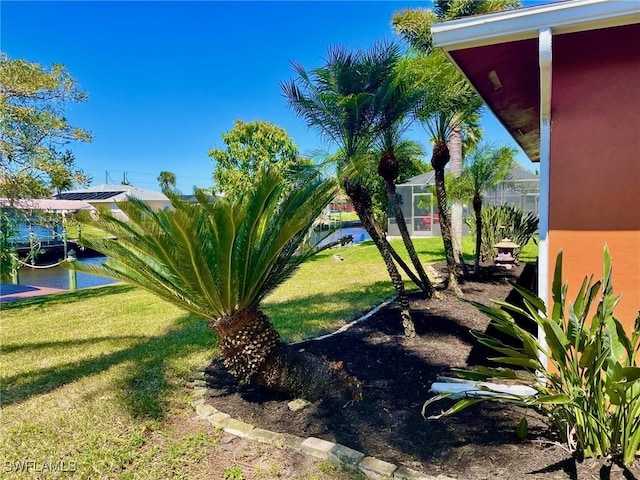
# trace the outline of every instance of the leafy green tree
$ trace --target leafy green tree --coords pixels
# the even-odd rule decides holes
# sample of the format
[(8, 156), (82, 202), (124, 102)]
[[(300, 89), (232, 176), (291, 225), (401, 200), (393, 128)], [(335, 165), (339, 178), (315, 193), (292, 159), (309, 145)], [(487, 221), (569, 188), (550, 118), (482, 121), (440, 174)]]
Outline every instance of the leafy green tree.
[(369, 50), (350, 52), (343, 48), (333, 48), (329, 50), (326, 64), (307, 73), (303, 66), (295, 62), (293, 66), (298, 78), (282, 85), (283, 91), (294, 111), (307, 121), (308, 126), (316, 128), (329, 140), (338, 145), (344, 167), (341, 173), (345, 191), (351, 200), (363, 226), (369, 234), (381, 255), (398, 296), (402, 321), (406, 336), (415, 335), (415, 327), (411, 318), (408, 301), (403, 281), (392, 254), (392, 249), (374, 216), (371, 196), (357, 170), (358, 162), (369, 153), (379, 133), (376, 117), (381, 99), (377, 96), (382, 92), (380, 86), (389, 80), (398, 59), (398, 46), (379, 43)]
[(301, 353), (281, 342), (280, 336), (260, 307), (262, 300), (279, 285), (293, 274), (299, 265), (319, 250), (304, 241), (316, 218), (336, 193), (335, 181), (322, 179), (316, 169), (306, 168), (296, 174), (296, 189), (286, 190), (277, 171), (259, 171), (254, 180), (254, 190), (234, 199), (209, 197), (202, 192), (196, 192), (197, 203), (187, 202), (169, 192), (173, 208), (156, 212), (142, 202), (134, 199), (120, 205), (129, 218), (129, 222), (120, 221), (107, 212), (101, 212), (99, 226), (107, 233), (117, 237), (118, 241), (94, 238), (85, 240), (88, 246), (106, 255), (108, 259), (104, 265), (95, 266), (73, 264), (73, 268), (86, 272), (110, 277), (139, 286), (207, 321), (218, 336), (218, 352), (228, 370), (240, 381), (264, 385), (271, 389), (311, 398), (318, 398), (336, 374), (329, 363)]
[(227, 148), (210, 150), (209, 155), (216, 163), (214, 174), (215, 187), (216, 193), (222, 193), (228, 197), (236, 197), (254, 189), (256, 175), (261, 171), (272, 168), (281, 174), (285, 180), (290, 169), (299, 164), (298, 149), (285, 130), (272, 123), (261, 121), (245, 122), (237, 120), (232, 129), (221, 136)]
[(0, 209), (0, 281), (4, 282), (8, 282), (12, 280), (12, 276), (15, 274), (17, 266), (17, 255), (11, 243), (11, 239), (16, 232), (16, 223), (7, 209)]
[(476, 229), (476, 245), (474, 265), (474, 275), (479, 274), (482, 239), (482, 196), (484, 192), (494, 189), (507, 175), (513, 166), (516, 150), (505, 146), (499, 148), (487, 144), (478, 146), (472, 151), (460, 177), (453, 180), (451, 187), (451, 198), (465, 200), (472, 200), (475, 215)]
[(173, 172), (167, 171), (161, 171), (157, 178), (159, 185), (163, 191), (169, 191), (175, 188), (176, 184), (176, 176)]
[(87, 177), (75, 165), (75, 159), (69, 151), (61, 152), (59, 148), (72, 141), (91, 142), (91, 135), (85, 130), (72, 127), (63, 114), (69, 104), (87, 101), (87, 94), (80, 90), (75, 80), (62, 65), (55, 64), (48, 68), (35, 63), (7, 58), (7, 54), (0, 54), (0, 197), (7, 198), (11, 201), (23, 198), (36, 198), (48, 196), (52, 189), (68, 188), (69, 185), (87, 183)]
[(70, 150), (66, 150), (59, 158), (59, 162), (51, 167), (49, 173), (51, 188), (58, 194), (64, 191), (70, 190), (76, 186), (89, 185), (91, 182), (91, 177), (87, 176), (80, 170), (76, 168), (75, 156)]

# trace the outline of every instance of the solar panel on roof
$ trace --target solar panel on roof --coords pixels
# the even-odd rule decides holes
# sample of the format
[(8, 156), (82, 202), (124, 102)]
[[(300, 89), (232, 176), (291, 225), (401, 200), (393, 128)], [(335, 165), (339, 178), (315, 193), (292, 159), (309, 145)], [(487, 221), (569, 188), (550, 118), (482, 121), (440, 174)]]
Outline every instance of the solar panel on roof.
[(64, 192), (57, 195), (57, 198), (61, 200), (81, 200), (85, 201), (96, 200), (105, 200), (116, 196), (120, 194), (124, 193), (124, 191), (99, 191), (97, 192)]

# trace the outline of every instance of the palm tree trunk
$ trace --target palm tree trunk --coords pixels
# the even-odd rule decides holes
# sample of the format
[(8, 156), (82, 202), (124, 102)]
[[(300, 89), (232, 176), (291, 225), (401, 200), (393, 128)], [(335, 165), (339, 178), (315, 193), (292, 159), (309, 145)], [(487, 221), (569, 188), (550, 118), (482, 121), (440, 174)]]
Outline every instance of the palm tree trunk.
[[(454, 201), (451, 206), (451, 224), (452, 238), (456, 259), (460, 261), (461, 266), (464, 262), (462, 255), (462, 230), (463, 226), (462, 211), (462, 204), (458, 201)], [(449, 137), (450, 167), (449, 170), (454, 177), (459, 177), (462, 171), (463, 154), (462, 149), (462, 138), (460, 132), (460, 127), (456, 127), (451, 130)]]
[(424, 291), (425, 287), (420, 280), (395, 250), (389, 242), (389, 250), (394, 260), (397, 264), (407, 275), (420, 289)]
[(482, 235), (482, 220), (481, 215), (482, 201), (480, 195), (476, 193), (473, 199), (473, 205), (475, 214), (476, 226), (476, 252), (474, 262), (474, 274), (476, 277), (479, 276), (479, 267), (481, 251)]
[(396, 191), (396, 187), (394, 181), (389, 179), (385, 179), (386, 188), (388, 197), (391, 201), (397, 223), (401, 236), (410, 259), (423, 285), (422, 289), (429, 299), (434, 295), (434, 288), (425, 271), (416, 251), (407, 228), (405, 220), (399, 200)]
[(294, 397), (302, 397), (312, 401), (321, 398), (328, 390), (347, 389), (354, 400), (360, 397), (361, 385), (355, 378), (345, 373), (339, 365), (335, 365), (320, 358), (304, 353), (281, 342), (279, 335), (265, 314), (258, 307), (248, 307), (210, 324), (219, 337), (218, 343), (219, 355), (228, 371), (241, 382), (245, 383), (263, 385), (271, 390), (282, 392)]
[[(463, 228), (462, 205), (459, 201), (455, 201), (451, 206), (451, 222), (452, 238), (455, 258), (462, 269), (465, 276), (469, 276), (469, 271), (465, 262), (462, 250), (462, 232)], [(463, 154), (461, 128), (456, 127), (452, 129), (449, 137), (450, 165), (450, 172), (455, 177), (459, 177), (463, 168)]]
[(401, 318), (405, 336), (410, 337), (415, 337), (415, 326), (411, 317), (409, 308), (409, 304), (402, 278), (393, 260), (390, 250), (390, 246), (380, 228), (375, 222), (371, 205), (371, 197), (364, 187), (358, 182), (345, 179), (344, 183), (347, 194), (351, 199), (357, 214), (361, 221), (363, 226), (370, 236), (376, 246), (382, 257), (395, 290), (397, 294), (397, 302), (400, 308)]
[(269, 358), (275, 354), (281, 341), (279, 334), (272, 325), (267, 316), (257, 308), (247, 308), (234, 313), (217, 321), (212, 327), (218, 335), (218, 348), (220, 357), (230, 373), (243, 382), (249, 383), (253, 382), (258, 374), (263, 368)]
[(457, 266), (452, 241), (450, 221), (447, 206), (444, 169), (449, 159), (449, 152), (446, 143), (440, 142), (436, 142), (433, 148), (432, 158), (431, 162), (434, 169), (435, 178), (436, 194), (439, 212), (441, 232), (446, 256), (447, 265), (449, 273), (448, 278), (448, 288), (454, 292), (457, 296), (462, 296), (462, 292), (458, 284), (457, 277)]

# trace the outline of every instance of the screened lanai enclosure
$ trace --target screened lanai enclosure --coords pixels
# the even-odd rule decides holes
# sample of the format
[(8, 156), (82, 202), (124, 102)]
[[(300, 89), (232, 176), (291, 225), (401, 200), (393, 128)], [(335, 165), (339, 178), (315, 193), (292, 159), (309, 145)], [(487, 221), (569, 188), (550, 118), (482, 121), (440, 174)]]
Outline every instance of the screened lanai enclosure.
[(500, 182), (495, 190), (487, 192), (483, 195), (483, 203), (487, 205), (506, 205), (519, 208), (527, 212), (538, 214), (539, 188), (539, 176), (529, 172), (516, 165), (504, 180)]
[[(412, 237), (418, 237), (435, 236), (440, 235), (439, 217), (437, 206), (437, 202), (433, 194), (432, 187), (435, 183), (434, 171), (432, 171), (411, 178), (406, 183), (396, 185), (396, 192), (401, 198), (402, 210), (409, 232)], [(388, 236), (399, 236), (400, 232), (392, 209), (390, 209), (388, 219)]]
[[(401, 197), (402, 209), (409, 232), (412, 237), (440, 236), (440, 228), (437, 201), (434, 195), (435, 176), (433, 171), (411, 178), (406, 182), (396, 186), (397, 194)], [(516, 165), (503, 181), (499, 183), (495, 190), (483, 193), (483, 205), (506, 205), (518, 207), (526, 212), (531, 212), (538, 214), (539, 188), (539, 177)], [(389, 208), (388, 235), (393, 237), (400, 235), (393, 209)], [(472, 205), (463, 205), (463, 219), (473, 213)], [(463, 227), (463, 235), (468, 234), (468, 228), (465, 223)]]

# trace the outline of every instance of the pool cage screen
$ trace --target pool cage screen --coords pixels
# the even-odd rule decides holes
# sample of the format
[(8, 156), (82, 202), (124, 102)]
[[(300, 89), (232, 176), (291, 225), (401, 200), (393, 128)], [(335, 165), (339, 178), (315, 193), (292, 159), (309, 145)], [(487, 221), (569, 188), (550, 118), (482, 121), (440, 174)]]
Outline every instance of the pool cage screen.
[[(408, 183), (397, 185), (396, 190), (401, 199), (401, 206), (407, 228), (412, 237), (427, 237), (440, 235), (440, 225), (437, 204), (431, 184)], [(496, 189), (483, 193), (483, 205), (507, 205), (517, 207), (527, 212), (538, 214), (539, 200), (539, 178), (528, 178), (526, 179), (510, 179), (500, 182)], [(388, 216), (388, 236), (401, 236), (393, 210), (390, 205)], [(463, 219), (474, 213), (471, 204), (464, 204), (463, 209)], [(468, 234), (468, 227), (463, 224), (463, 234)]]

